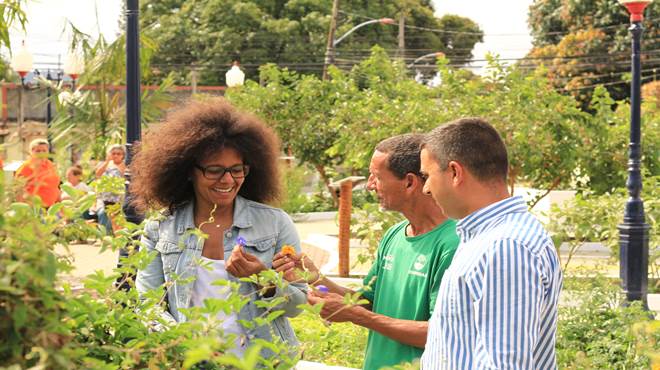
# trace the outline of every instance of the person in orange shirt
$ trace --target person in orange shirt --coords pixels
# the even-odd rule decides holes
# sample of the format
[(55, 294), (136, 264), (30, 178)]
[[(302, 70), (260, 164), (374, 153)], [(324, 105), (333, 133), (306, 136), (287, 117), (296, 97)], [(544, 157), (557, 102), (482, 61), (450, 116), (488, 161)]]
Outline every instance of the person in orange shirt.
[(38, 196), (41, 200), (43, 206), (47, 208), (51, 206), (60, 199), (60, 188), (59, 190), (60, 179), (55, 166), (48, 158), (49, 148), (49, 144), (47, 140), (43, 139), (36, 139), (31, 142), (29, 146), (31, 154), (30, 158), (23, 163), (16, 171), (15, 177), (25, 179), (24, 193), (18, 197), (20, 202), (31, 196)]

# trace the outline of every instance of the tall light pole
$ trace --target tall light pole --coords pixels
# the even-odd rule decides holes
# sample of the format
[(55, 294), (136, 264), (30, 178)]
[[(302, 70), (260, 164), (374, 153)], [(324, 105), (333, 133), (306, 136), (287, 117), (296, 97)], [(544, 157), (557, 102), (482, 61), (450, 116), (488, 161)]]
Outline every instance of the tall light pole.
[(13, 56), (11, 62), (11, 66), (19, 75), (21, 79), (21, 84), (18, 96), (18, 103), (17, 122), (19, 134), (19, 138), (22, 138), (22, 128), (24, 117), (23, 97), (25, 85), (25, 77), (32, 68), (33, 64), (33, 59), (32, 55), (27, 48), (23, 40), (21, 47)]
[(406, 67), (411, 68), (416, 64), (416, 63), (424, 59), (432, 57), (438, 58), (443, 57), (446, 55), (442, 52), (434, 52), (432, 53), (426, 54), (421, 56), (417, 58), (413, 61)]
[[(357, 30), (365, 26), (376, 23), (381, 24), (396, 24), (395, 20), (391, 18), (382, 18), (378, 19), (375, 19), (364, 22), (357, 25), (338, 38), (334, 40), (334, 32), (332, 28), (331, 29), (330, 35), (332, 42), (328, 41), (328, 46), (326, 52), (323, 76), (325, 80), (327, 77), (327, 67), (332, 64), (334, 64), (334, 50), (336, 46), (348, 36)], [(333, 14), (335, 11), (333, 8)]]
[(641, 165), (641, 101), (640, 82), (641, 64), (640, 57), (643, 14), (644, 9), (653, 0), (619, 0), (620, 4), (625, 6), (630, 14), (632, 41), (632, 52), (631, 71), (632, 75), (630, 109), (631, 110), (629, 156), (628, 165), (628, 178), (626, 182), (629, 198), (625, 206), (623, 221), (618, 227), (620, 236), (620, 274), (622, 285), (627, 301), (641, 300), (646, 308), (647, 306), (648, 263), (649, 225), (645, 222), (644, 207), (640, 194), (642, 188)]
[(127, 153), (126, 160), (127, 168), (131, 161), (133, 143), (141, 139), (141, 128), (140, 75), (139, 44), (139, 0), (127, 0), (126, 13), (126, 69), (127, 73), (126, 94), (126, 121)]
[(139, 0), (126, 0), (126, 109), (126, 169), (125, 173), (126, 183), (126, 194), (124, 203), (122, 207), (127, 221), (138, 224), (143, 220), (143, 216), (139, 214), (131, 204), (131, 197), (129, 192), (130, 178), (130, 165), (132, 157), (132, 148), (135, 142), (141, 140), (141, 103), (140, 99), (141, 93), (140, 71), (139, 48)]
[[(140, 214), (132, 204), (132, 197), (129, 190), (131, 177), (130, 166), (134, 142), (141, 140), (141, 93), (139, 47), (139, 0), (126, 0), (126, 122), (126, 154), (125, 161), (126, 165), (125, 176), (125, 195), (122, 210), (128, 222), (138, 224), (143, 221), (144, 215)], [(123, 248), (119, 249), (118, 269), (123, 266), (123, 260), (131, 254), (130, 248)], [(127, 283), (128, 276), (119, 276), (116, 282), (119, 289), (124, 290), (129, 290), (131, 285)]]

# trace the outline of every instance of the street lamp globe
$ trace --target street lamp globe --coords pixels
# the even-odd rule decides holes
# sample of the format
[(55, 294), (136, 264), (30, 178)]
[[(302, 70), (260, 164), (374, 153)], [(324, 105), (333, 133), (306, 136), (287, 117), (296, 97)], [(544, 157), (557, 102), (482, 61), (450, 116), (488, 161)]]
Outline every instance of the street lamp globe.
[(24, 40), (20, 48), (13, 56), (11, 62), (11, 66), (20, 76), (22, 80), (28, 72), (32, 69), (33, 63), (33, 57), (25, 45)]
[(234, 63), (230, 70), (226, 74), (226, 83), (228, 87), (242, 86), (244, 82), (245, 76), (244, 72), (240, 69), (237, 62)]
[(85, 65), (84, 60), (79, 54), (71, 51), (68, 55), (63, 67), (64, 73), (70, 75), (75, 82), (79, 75), (83, 73)]
[(643, 20), (643, 14), (645, 7), (653, 1), (651, 0), (619, 0), (619, 3), (625, 7), (626, 7), (630, 14), (630, 22), (638, 22)]

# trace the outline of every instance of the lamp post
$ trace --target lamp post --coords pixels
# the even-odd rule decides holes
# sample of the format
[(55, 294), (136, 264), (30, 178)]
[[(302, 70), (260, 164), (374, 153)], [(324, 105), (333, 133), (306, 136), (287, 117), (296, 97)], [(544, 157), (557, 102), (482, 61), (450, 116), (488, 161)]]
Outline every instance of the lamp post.
[[(348, 36), (357, 30), (365, 26), (376, 23), (381, 24), (396, 24), (395, 20), (391, 18), (380, 18), (363, 22), (357, 25), (348, 31), (340, 37), (329, 42), (326, 51), (324, 66), (324, 70), (323, 75), (325, 80), (327, 77), (327, 67), (332, 64), (334, 64), (334, 51), (336, 46)], [(334, 35), (334, 31), (330, 34)]]
[(126, 194), (123, 209), (127, 221), (138, 224), (144, 219), (129, 202), (131, 198), (129, 193), (130, 177), (130, 165), (133, 152), (132, 147), (136, 141), (141, 140), (141, 103), (140, 99), (141, 93), (139, 49), (139, 0), (126, 0), (126, 7), (126, 91), (126, 159), (125, 157), (126, 167), (125, 175), (126, 181)]
[(238, 61), (234, 61), (232, 66), (229, 71), (226, 72), (226, 83), (227, 87), (231, 87), (242, 86), (244, 83), (245, 76), (244, 72), (240, 69)]
[(652, 0), (619, 0), (620, 4), (626, 7), (630, 14), (632, 41), (631, 71), (632, 75), (630, 109), (631, 109), (629, 154), (628, 167), (628, 178), (626, 182), (629, 198), (625, 206), (623, 221), (618, 227), (620, 236), (619, 242), (620, 248), (620, 274), (622, 285), (627, 301), (641, 300), (646, 308), (647, 306), (648, 262), (649, 253), (648, 248), (649, 241), (648, 236), (649, 226), (645, 221), (644, 208), (640, 193), (642, 188), (641, 165), (641, 109), (640, 76), (641, 70), (640, 51), (641, 47), (640, 42), (643, 29), (642, 25), (644, 9)]
[(84, 60), (77, 52), (71, 51), (69, 54), (63, 68), (65, 74), (69, 75), (72, 79), (72, 92), (75, 92), (75, 86), (77, 78), (81, 75), (84, 70), (85, 65), (84, 64)]
[(415, 64), (420, 61), (427, 58), (433, 57), (438, 58), (443, 57), (446, 55), (442, 52), (435, 52), (427, 54), (421, 56), (417, 58), (406, 67), (411, 68), (415, 65), (413, 64)]
[(21, 132), (24, 119), (23, 95), (25, 86), (25, 77), (32, 68), (33, 64), (33, 59), (32, 55), (27, 48), (24, 40), (20, 48), (13, 56), (11, 62), (11, 66), (19, 75), (21, 79), (21, 85), (18, 96), (18, 103), (17, 122), (19, 133), (19, 138), (22, 137)]

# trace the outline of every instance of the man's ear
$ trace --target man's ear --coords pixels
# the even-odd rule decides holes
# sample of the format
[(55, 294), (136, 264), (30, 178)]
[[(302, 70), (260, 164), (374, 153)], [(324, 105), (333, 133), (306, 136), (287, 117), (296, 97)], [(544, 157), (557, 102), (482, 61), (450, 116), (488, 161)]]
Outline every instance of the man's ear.
[(452, 185), (458, 185), (464, 182), (467, 174), (465, 167), (458, 162), (454, 161), (450, 161), (447, 167), (448, 171), (451, 171), (452, 179)]
[(415, 175), (411, 173), (407, 173), (405, 176), (406, 186), (407, 189), (412, 188), (415, 184), (415, 182), (419, 180), (416, 175)]

